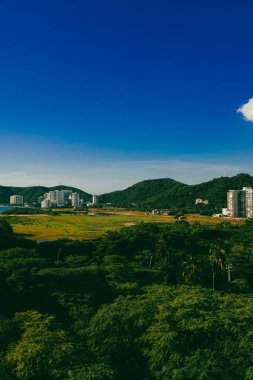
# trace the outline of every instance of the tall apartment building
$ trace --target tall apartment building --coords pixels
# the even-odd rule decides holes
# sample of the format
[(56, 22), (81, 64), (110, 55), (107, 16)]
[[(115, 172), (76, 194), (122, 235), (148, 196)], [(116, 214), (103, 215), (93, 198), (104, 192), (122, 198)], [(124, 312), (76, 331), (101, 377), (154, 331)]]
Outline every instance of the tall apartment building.
[(62, 190), (63, 197), (64, 203), (64, 205), (68, 204), (69, 199), (70, 199), (72, 192), (72, 190), (68, 190), (68, 189), (66, 190)]
[(55, 191), (49, 191), (49, 192), (44, 194), (45, 198), (45, 199), (49, 200), (53, 203), (56, 203), (56, 195)]
[(71, 197), (72, 206), (76, 208), (77, 207), (79, 207), (80, 202), (79, 198), (79, 194), (77, 193), (73, 193), (72, 192)]
[(246, 217), (249, 218), (253, 218), (253, 189), (248, 187), (246, 189), (246, 187), (244, 188), (245, 194), (245, 205)]
[(10, 198), (10, 204), (12, 205), (19, 206), (23, 206), (24, 201), (23, 200), (23, 196), (19, 195), (12, 195)]
[(241, 190), (229, 190), (227, 194), (227, 207), (229, 216), (232, 217), (253, 218), (253, 189), (249, 187), (243, 187), (243, 189)]
[(59, 207), (63, 207), (65, 206), (64, 199), (64, 194), (63, 192), (59, 190), (55, 190), (55, 200), (58, 208)]
[(93, 205), (99, 204), (98, 203), (98, 195), (93, 195), (92, 197), (92, 201)]
[(41, 208), (44, 209), (52, 208), (53, 206), (52, 202), (48, 199), (45, 199), (41, 201)]

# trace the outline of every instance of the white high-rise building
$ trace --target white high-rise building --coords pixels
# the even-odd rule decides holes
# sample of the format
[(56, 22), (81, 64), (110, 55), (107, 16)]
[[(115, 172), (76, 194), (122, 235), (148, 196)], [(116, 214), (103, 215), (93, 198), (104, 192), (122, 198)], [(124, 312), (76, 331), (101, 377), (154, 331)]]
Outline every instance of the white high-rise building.
[(44, 199), (41, 203), (41, 208), (45, 209), (52, 208), (53, 206), (53, 202), (52, 204), (51, 200), (47, 199)]
[(19, 206), (23, 206), (24, 200), (23, 201), (23, 196), (19, 195), (12, 195), (10, 198), (10, 204), (12, 205)]
[(71, 197), (72, 206), (76, 208), (79, 207), (80, 202), (79, 199), (79, 194), (77, 193), (73, 193), (72, 192)]
[(227, 204), (228, 214), (231, 218), (232, 217), (253, 218), (253, 189), (249, 187), (243, 187), (243, 189), (241, 190), (229, 190), (227, 194)]
[(92, 198), (92, 204), (94, 205), (98, 204), (98, 195), (93, 195)]
[(55, 198), (57, 206), (58, 207), (63, 207), (65, 206), (64, 199), (64, 195), (63, 191), (59, 190), (55, 190)]
[(50, 191), (47, 193), (45, 193), (45, 199), (47, 199), (51, 201), (52, 203), (56, 203), (56, 195), (55, 191)]
[(227, 205), (228, 213), (230, 217), (238, 217), (238, 213), (239, 203), (238, 205), (239, 194), (240, 190), (229, 190), (227, 194)]
[(253, 218), (253, 189), (249, 187), (244, 187), (243, 190), (245, 193), (245, 209), (246, 217), (249, 218)]

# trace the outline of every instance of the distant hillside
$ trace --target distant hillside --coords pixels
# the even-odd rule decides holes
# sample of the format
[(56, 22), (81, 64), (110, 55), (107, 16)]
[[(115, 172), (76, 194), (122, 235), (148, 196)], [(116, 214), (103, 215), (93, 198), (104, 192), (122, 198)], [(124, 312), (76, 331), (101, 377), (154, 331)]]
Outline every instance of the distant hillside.
[[(172, 208), (181, 209), (187, 212), (201, 212), (209, 211), (211, 212), (220, 211), (222, 207), (226, 207), (227, 203), (227, 192), (231, 189), (241, 189), (245, 186), (253, 187), (253, 177), (247, 174), (238, 174), (237, 176), (231, 177), (222, 177), (203, 183), (195, 185), (188, 185), (165, 192), (157, 196), (151, 198), (142, 204), (143, 207)], [(208, 200), (208, 205), (195, 205), (195, 201), (197, 198), (206, 199)]]
[(0, 186), (0, 204), (5, 203), (3, 204), (9, 203), (10, 196), (15, 194), (24, 196), (24, 202), (33, 203), (33, 202), (37, 202), (37, 198), (45, 193), (49, 191), (56, 190), (70, 189), (74, 192), (78, 192), (80, 194), (80, 198), (85, 200), (86, 201), (90, 201), (92, 198), (91, 194), (86, 193), (79, 189), (70, 186), (66, 186), (60, 185), (62, 186), (48, 187), (41, 186), (23, 187), (16, 187), (4, 186)]
[(124, 190), (120, 191), (115, 191), (110, 193), (104, 194), (99, 197), (99, 203), (111, 203), (120, 207), (124, 207), (132, 205), (133, 203), (138, 206), (149, 200), (150, 198), (158, 196), (168, 191), (171, 191), (176, 188), (186, 186), (186, 185), (169, 178), (163, 179), (156, 179), (146, 180), (138, 183)]
[[(168, 179), (149, 180), (141, 182), (125, 190), (102, 195), (99, 199), (101, 203), (111, 202), (113, 206), (126, 207), (131, 207), (134, 203), (139, 209), (165, 208), (174, 211), (195, 212), (212, 213), (221, 210), (222, 207), (226, 207), (227, 201), (227, 191), (231, 189), (241, 189), (245, 186), (253, 187), (253, 177), (247, 174), (239, 174), (233, 177), (222, 177), (203, 183), (195, 185), (187, 185)], [(208, 205), (195, 205), (196, 198), (208, 199)]]
[[(167, 209), (175, 213), (179, 211), (186, 212), (200, 212), (205, 214), (209, 214), (220, 211), (222, 207), (226, 207), (227, 201), (227, 191), (231, 189), (241, 189), (245, 186), (249, 186), (253, 188), (253, 177), (247, 174), (239, 174), (233, 177), (222, 177), (203, 183), (195, 185), (187, 185), (169, 178), (146, 180), (138, 183), (122, 191), (116, 191), (99, 196), (99, 203), (102, 204), (110, 203), (112, 206), (150, 210), (154, 208), (161, 209)], [(81, 198), (89, 202), (93, 196), (76, 188), (67, 186), (43, 187), (44, 186), (22, 187), (12, 187), (0, 186), (0, 203), (9, 203), (9, 197), (14, 194), (19, 194), (24, 196), (24, 201), (29, 203), (36, 202), (38, 197), (51, 190), (71, 189), (79, 193)], [(196, 198), (207, 199), (208, 205), (195, 205)]]

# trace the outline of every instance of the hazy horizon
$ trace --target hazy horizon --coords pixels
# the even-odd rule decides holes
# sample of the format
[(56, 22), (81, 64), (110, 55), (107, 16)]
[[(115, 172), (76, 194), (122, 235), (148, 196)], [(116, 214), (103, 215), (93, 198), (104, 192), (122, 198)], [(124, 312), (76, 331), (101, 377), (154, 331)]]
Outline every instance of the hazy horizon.
[[(53, 187), (63, 185), (79, 188), (81, 190), (93, 194), (101, 194), (119, 190), (123, 190), (139, 182), (146, 180), (169, 178), (182, 183), (189, 185), (199, 184), (216, 178), (225, 177), (231, 177), (240, 173), (251, 174), (248, 172), (239, 171), (232, 173), (230, 167), (230, 173), (228, 173), (228, 167), (219, 175), (211, 177), (207, 177), (198, 181), (187, 182), (175, 177), (169, 176), (157, 176), (146, 178), (137, 179), (133, 182), (122, 179), (118, 181), (118, 187), (116, 182), (115, 185), (115, 189), (108, 185), (108, 183), (105, 178), (104, 184), (101, 179), (101, 186), (106, 190), (102, 191), (95, 191), (102, 187), (95, 186), (96, 182), (92, 184), (88, 182), (86, 187), (83, 187), (74, 180), (73, 179), (72, 183), (70, 178), (68, 183), (60, 182), (56, 183), (53, 178), (47, 178), (45, 175), (45, 182), (37, 181), (39, 182), (35, 183), (33, 181), (34, 176), (31, 174), (26, 184), (21, 185), (22, 181), (22, 177), (28, 178), (24, 173), (13, 173), (14, 180), (13, 184), (9, 183), (3, 184), (3, 180), (0, 184), (0, 186), (8, 186), (23, 187), (38, 186)], [(210, 166), (210, 171), (212, 170), (215, 172), (219, 167)], [(183, 163), (173, 162), (175, 167)], [(161, 163), (157, 164), (157, 168), (161, 169)], [(195, 167), (196, 171), (199, 169), (199, 165)], [(18, 182), (18, 178), (20, 178), (20, 182)], [(202, 179), (204, 177), (201, 175)]]

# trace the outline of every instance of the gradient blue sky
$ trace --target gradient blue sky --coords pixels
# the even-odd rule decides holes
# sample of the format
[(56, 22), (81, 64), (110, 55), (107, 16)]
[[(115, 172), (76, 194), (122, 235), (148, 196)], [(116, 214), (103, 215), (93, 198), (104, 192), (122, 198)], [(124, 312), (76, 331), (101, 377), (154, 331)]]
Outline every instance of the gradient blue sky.
[(123, 188), (143, 179), (163, 177), (170, 177), (188, 183), (197, 183), (226, 174), (231, 175), (244, 171), (253, 174), (253, 122), (245, 119), (237, 110), (253, 96), (253, 32), (252, 23), (253, 1), (141, 0), (46, 0), (41, 1), (0, 0), (0, 36), (1, 44), (0, 75), (0, 185), (49, 185), (64, 184), (76, 186), (95, 194)]

